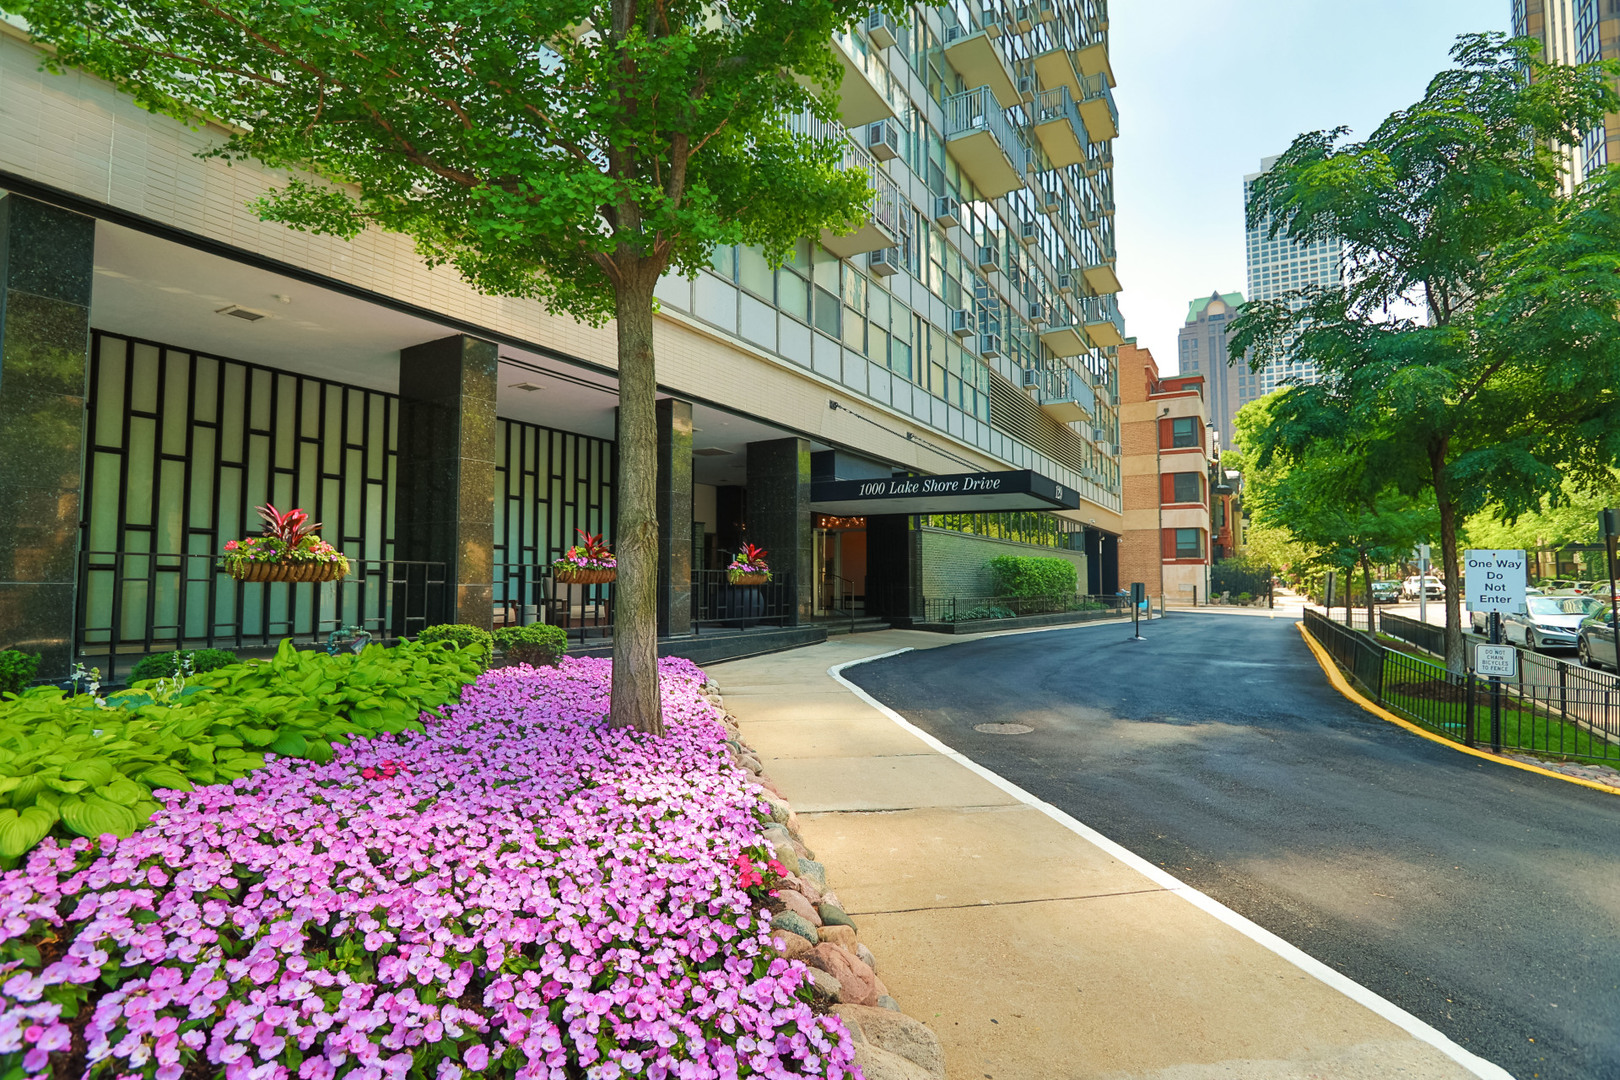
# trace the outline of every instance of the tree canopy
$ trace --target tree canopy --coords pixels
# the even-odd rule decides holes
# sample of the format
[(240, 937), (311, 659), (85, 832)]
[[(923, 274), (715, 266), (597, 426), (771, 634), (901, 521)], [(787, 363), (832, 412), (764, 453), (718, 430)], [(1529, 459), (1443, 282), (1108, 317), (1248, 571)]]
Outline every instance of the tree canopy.
[(409, 235), (428, 264), (452, 264), (472, 286), (489, 294), (537, 299), (553, 311), (594, 323), (617, 320), (620, 417), (613, 723), (654, 731), (661, 729), (656, 673), (656, 385), (652, 338), (655, 283), (668, 269), (695, 275), (716, 244), (751, 243), (779, 261), (800, 238), (854, 226), (870, 202), (869, 177), (844, 165), (844, 136), (836, 125), (840, 68), (829, 41), (876, 7), (900, 15), (901, 0), (724, 0), (601, 0), (430, 2), (423, 0), (335, 0), (319, 3), (250, 3), (245, 0), (0, 0), (0, 10), (25, 16), (35, 37), (53, 47), (45, 66), (84, 69), (114, 82), (147, 108), (193, 122), (204, 116), (225, 123), (233, 133), (214, 153), (290, 170), (287, 181), (255, 206), (260, 215), (295, 228), (352, 238), (370, 226)]
[(1620, 104), (1611, 82), (1620, 69), (1611, 64), (1551, 65), (1541, 62), (1535, 42), (1489, 34), (1460, 37), (1452, 53), (1456, 66), (1434, 77), (1420, 103), (1392, 114), (1363, 142), (1347, 142), (1344, 128), (1303, 134), (1251, 188), (1248, 222), (1296, 242), (1337, 238), (1343, 245), (1347, 282), (1342, 288), (1305, 290), (1246, 306), (1228, 338), (1233, 362), (1251, 353), (1255, 368), (1284, 357), (1315, 363), (1320, 382), (1286, 387), (1271, 407), (1271, 422), (1254, 436), (1257, 461), (1307, 459), (1324, 446), (1336, 447), (1406, 497), (1433, 499), (1447, 582), (1447, 662), (1460, 670), (1462, 654), (1458, 536), (1464, 518), (1490, 503), (1511, 516), (1561, 498), (1563, 480), (1592, 481), (1620, 457), (1620, 172), (1604, 169), (1567, 197), (1561, 188), (1561, 151)]

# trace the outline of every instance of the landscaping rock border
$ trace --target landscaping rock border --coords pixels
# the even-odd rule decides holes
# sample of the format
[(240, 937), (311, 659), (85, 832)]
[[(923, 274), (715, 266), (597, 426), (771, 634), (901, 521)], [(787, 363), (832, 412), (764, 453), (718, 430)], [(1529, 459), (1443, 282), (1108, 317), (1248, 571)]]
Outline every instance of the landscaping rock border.
[(943, 1050), (937, 1035), (924, 1023), (903, 1013), (878, 974), (878, 961), (859, 935), (858, 928), (828, 883), (826, 870), (803, 840), (794, 811), (766, 774), (758, 754), (744, 742), (737, 719), (727, 712), (717, 684), (709, 680), (702, 686), (703, 697), (721, 712), (732, 762), (750, 774), (752, 783), (770, 809), (772, 821), (763, 830), (778, 862), (787, 870), (786, 887), (777, 889), (771, 925), (783, 957), (802, 960), (810, 969), (818, 1003), (842, 1019), (854, 1043), (855, 1061), (868, 1080), (946, 1080)]

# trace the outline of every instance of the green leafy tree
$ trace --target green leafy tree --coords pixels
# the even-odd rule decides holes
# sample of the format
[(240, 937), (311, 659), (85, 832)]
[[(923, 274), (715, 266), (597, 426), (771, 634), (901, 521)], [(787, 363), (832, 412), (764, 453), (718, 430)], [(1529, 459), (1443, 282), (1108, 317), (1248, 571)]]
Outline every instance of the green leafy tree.
[(1543, 495), (1539, 506), (1509, 520), (1500, 507), (1488, 507), (1468, 520), (1465, 531), (1470, 545), (1483, 548), (1522, 549), (1533, 553), (1540, 548), (1558, 548), (1573, 544), (1601, 543), (1603, 539), (1598, 523), (1602, 509), (1620, 505), (1620, 476), (1611, 473), (1606, 482), (1590, 489), (1582, 489), (1569, 480), (1562, 484), (1556, 503), (1551, 495)]
[[(1372, 594), (1373, 567), (1403, 560), (1417, 543), (1430, 540), (1438, 530), (1438, 516), (1431, 497), (1405, 495), (1395, 488), (1363, 457), (1338, 445), (1318, 442), (1308, 452), (1287, 458), (1275, 455), (1245, 475), (1245, 502), (1257, 521), (1282, 533), (1304, 553), (1307, 564), (1345, 571), (1345, 605), (1350, 607), (1349, 575), (1359, 568), (1370, 627), (1375, 609)], [(1283, 395), (1274, 394), (1244, 406), (1234, 418), (1240, 444), (1261, 440), (1274, 421), (1272, 410), (1283, 405)]]
[(1610, 82), (1620, 67), (1544, 65), (1532, 41), (1490, 34), (1462, 36), (1452, 51), (1456, 66), (1434, 77), (1420, 103), (1391, 115), (1363, 142), (1346, 142), (1344, 128), (1301, 135), (1252, 189), (1247, 220), (1295, 242), (1342, 238), (1347, 264), (1344, 288), (1308, 290), (1245, 306), (1229, 341), (1233, 363), (1251, 350), (1255, 366), (1285, 357), (1315, 363), (1320, 382), (1283, 390), (1254, 446), (1260, 460), (1308, 458), (1322, 445), (1340, 447), (1405, 495), (1434, 500), (1446, 583), (1447, 661), (1454, 671), (1463, 668), (1458, 537), (1465, 518), (1490, 503), (1513, 515), (1560, 497), (1562, 479), (1590, 480), (1620, 457), (1620, 176), (1605, 170), (1568, 197), (1560, 188), (1561, 151), (1620, 105)]
[[(150, 109), (189, 120), (210, 116), (233, 129), (217, 155), (293, 170), (287, 183), (256, 205), (261, 216), (301, 229), (352, 238), (371, 225), (411, 236), (428, 264), (450, 264), (483, 293), (538, 299), (551, 310), (596, 324), (616, 319), (620, 392), (618, 579), (611, 717), (613, 725), (662, 730), (656, 674), (656, 594), (654, 286), (666, 270), (695, 275), (717, 244), (753, 243), (779, 262), (799, 238), (853, 226), (871, 198), (865, 173), (844, 168), (837, 138), (810, 137), (786, 118), (837, 119), (835, 90), (840, 72), (829, 38), (874, 8), (868, 0), (724, 0), (481, 2), (450, 4), (395, 0), (263, 4), (236, 0), (0, 0), (0, 9), (25, 16), (35, 37), (55, 49), (47, 66), (81, 68), (113, 81)], [(876, 6), (901, 15), (900, 0), (882, 0)]]

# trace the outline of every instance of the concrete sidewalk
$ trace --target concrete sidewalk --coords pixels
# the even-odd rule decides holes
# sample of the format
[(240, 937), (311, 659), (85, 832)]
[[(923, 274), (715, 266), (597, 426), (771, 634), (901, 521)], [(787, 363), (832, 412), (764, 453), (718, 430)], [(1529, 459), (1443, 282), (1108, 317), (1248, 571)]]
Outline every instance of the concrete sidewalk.
[(1394, 1008), (1350, 983), (1340, 990), (1286, 958), (1224, 909), (1099, 837), (1095, 839), (937, 748), (829, 675), (829, 667), (899, 649), (948, 647), (972, 639), (890, 630), (707, 668), (769, 774), (799, 815), (802, 832), (882, 966), (880, 974), (907, 1013), (931, 1025), (944, 1043), (950, 1080), (1065, 1080), (1138, 1077), (1242, 1080), (1506, 1077), (1492, 1066), (1470, 1069), (1397, 1024)]

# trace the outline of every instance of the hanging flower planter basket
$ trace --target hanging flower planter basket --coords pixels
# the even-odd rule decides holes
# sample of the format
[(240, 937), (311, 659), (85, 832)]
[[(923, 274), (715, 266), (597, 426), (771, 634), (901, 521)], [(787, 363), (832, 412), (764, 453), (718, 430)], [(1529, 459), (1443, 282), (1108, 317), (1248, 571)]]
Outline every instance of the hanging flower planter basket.
[(232, 577), (242, 582), (276, 582), (299, 583), (324, 582), (337, 580), (345, 576), (347, 566), (332, 562), (261, 562), (234, 562), (227, 568)]
[(766, 573), (736, 573), (730, 579), (732, 584), (742, 586), (756, 586), (766, 584), (770, 579), (770, 575)]
[(554, 568), (553, 579), (558, 583), (570, 585), (592, 585), (613, 583), (616, 578), (616, 569), (569, 567), (571, 568)]
[(227, 542), (222, 562), (225, 570), (237, 581), (264, 583), (274, 582), (309, 583), (333, 581), (345, 577), (349, 570), (349, 562), (343, 554), (314, 535), (320, 524), (308, 522), (308, 513), (296, 509), (283, 513), (267, 504), (256, 509), (265, 523), (264, 535)]
[(735, 586), (752, 586), (763, 585), (771, 580), (771, 573), (766, 560), (767, 550), (745, 542), (743, 551), (739, 552), (727, 568), (729, 582)]

